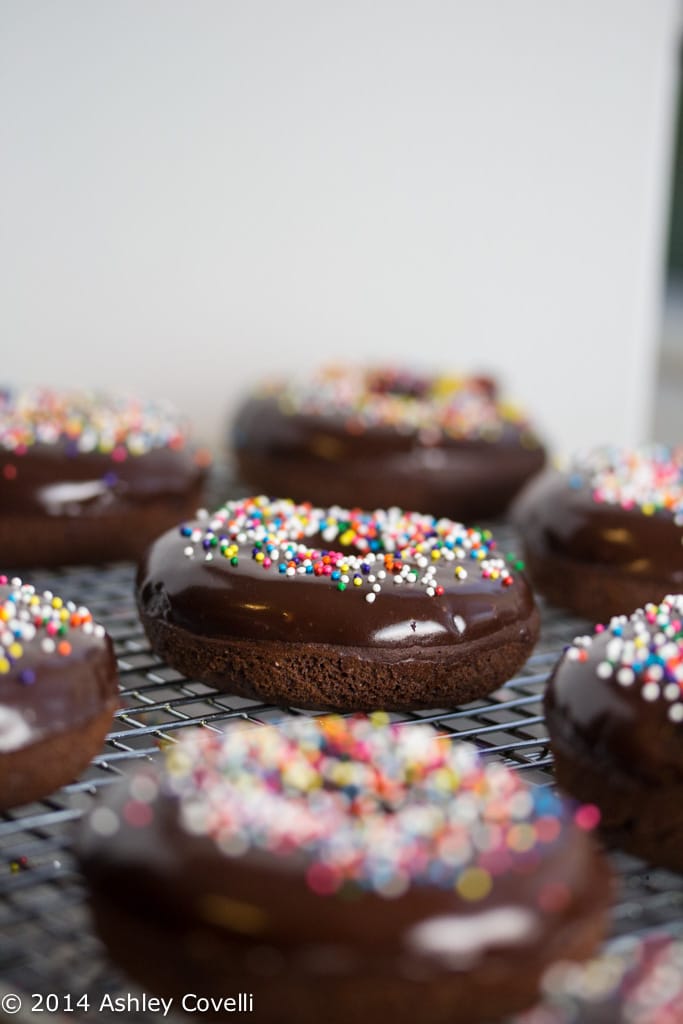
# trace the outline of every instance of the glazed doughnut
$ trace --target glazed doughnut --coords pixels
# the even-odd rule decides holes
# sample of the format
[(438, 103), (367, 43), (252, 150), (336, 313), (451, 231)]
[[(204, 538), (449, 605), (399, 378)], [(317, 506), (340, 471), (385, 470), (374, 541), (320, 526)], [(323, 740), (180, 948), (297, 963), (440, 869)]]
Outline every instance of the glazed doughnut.
[(592, 636), (578, 637), (566, 651), (551, 678), (546, 695), (546, 719), (552, 747), (558, 784), (573, 796), (596, 804), (602, 812), (602, 828), (608, 841), (657, 864), (683, 871), (683, 596), (667, 596), (660, 605), (648, 604), (631, 615), (614, 617), (606, 627), (598, 626)]
[(0, 561), (13, 566), (67, 564), (137, 558), (155, 536), (197, 508), (206, 471), (206, 453), (191, 450), (182, 428), (166, 406), (93, 394), (37, 390), (0, 395)]
[(538, 613), (524, 576), (498, 553), (491, 532), (396, 509), (366, 513), (258, 497), (230, 502), (215, 512), (166, 533), (150, 547), (138, 572), (137, 599), (143, 625), (154, 651), (179, 671), (232, 693), (277, 704), (314, 709), (357, 710), (448, 707), (483, 696), (514, 674), (530, 654), (538, 633)]
[(265, 386), (247, 400), (237, 412), (231, 438), (240, 475), (252, 489), (322, 505), (337, 503), (345, 507), (386, 508), (394, 505), (465, 520), (496, 515), (504, 510), (525, 481), (542, 468), (546, 457), (542, 446), (521, 413), (497, 399), (495, 383), (491, 379), (417, 375), (390, 369), (380, 370), (328, 368), (313, 375)]
[(100, 750), (119, 702), (118, 678), (111, 641), (101, 625), (94, 624), (89, 610), (48, 592), (41, 592), (17, 578), (0, 577), (0, 810), (37, 800), (74, 779)]
[(526, 564), (535, 587), (551, 601), (594, 621), (608, 619), (612, 614), (626, 613), (648, 601), (659, 601), (667, 594), (683, 589), (683, 448), (674, 449), (662, 445), (631, 449), (604, 447), (575, 458), (567, 472), (549, 471), (531, 482), (515, 504), (512, 516), (522, 535)]
[(599, 956), (583, 964), (561, 963), (550, 968), (543, 980), (544, 1000), (539, 1006), (515, 1019), (515, 1024), (679, 1024), (683, 1019), (683, 941), (664, 932), (644, 936), (628, 936), (615, 941)]
[(280, 726), (243, 727), (222, 734), (206, 729), (189, 731), (165, 751), (165, 771), (147, 764), (114, 793), (111, 787), (84, 827), (80, 849), (97, 927), (114, 959), (149, 990), (174, 998), (179, 1008), (183, 993), (201, 993), (204, 998), (254, 994), (249, 1018), (260, 1024), (387, 1020), (428, 1024), (476, 1024), (533, 1002), (543, 968), (558, 958), (580, 959), (590, 955), (602, 936), (610, 893), (608, 869), (586, 833), (585, 807), (573, 814), (550, 789), (530, 786), (501, 764), (484, 764), (471, 745), (452, 743), (426, 726), (387, 726), (388, 715), (371, 718), (290, 718)]

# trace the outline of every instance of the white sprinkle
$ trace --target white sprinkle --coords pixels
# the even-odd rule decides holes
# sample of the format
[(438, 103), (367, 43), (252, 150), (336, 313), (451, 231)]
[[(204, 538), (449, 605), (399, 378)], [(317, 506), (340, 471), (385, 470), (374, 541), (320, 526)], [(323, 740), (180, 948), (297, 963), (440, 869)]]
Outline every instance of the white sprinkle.
[(668, 712), (668, 716), (671, 720), (675, 722), (679, 722), (683, 721), (683, 703), (678, 702), (671, 705)]
[(657, 699), (660, 695), (660, 688), (658, 683), (652, 681), (645, 684), (642, 689), (642, 695), (645, 700), (651, 702)]
[(453, 622), (457, 630), (460, 634), (464, 633), (466, 628), (466, 623), (463, 617), (459, 615), (455, 615), (453, 618)]
[(375, 601), (376, 597), (376, 593), (372, 592), (370, 592), (365, 595), (365, 599), (368, 603), (372, 603)]
[(635, 680), (635, 673), (631, 668), (624, 666), (617, 673), (617, 682), (623, 686), (631, 686)]
[(596, 673), (599, 678), (604, 679), (610, 678), (613, 674), (613, 668), (611, 664), (607, 661), (603, 661), (597, 666)]
[(118, 815), (112, 810), (106, 807), (100, 807), (92, 812), (90, 819), (90, 828), (99, 835), (106, 837), (114, 835), (119, 830), (120, 824)]
[(664, 688), (663, 695), (667, 701), (674, 701), (678, 699), (681, 693), (679, 685), (675, 683), (668, 683)]

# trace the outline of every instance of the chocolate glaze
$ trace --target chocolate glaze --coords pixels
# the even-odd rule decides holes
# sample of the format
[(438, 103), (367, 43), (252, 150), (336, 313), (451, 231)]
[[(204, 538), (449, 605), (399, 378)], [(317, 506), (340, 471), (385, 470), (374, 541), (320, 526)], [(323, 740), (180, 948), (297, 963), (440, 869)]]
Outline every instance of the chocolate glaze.
[(208, 563), (200, 555), (189, 559), (183, 552), (187, 542), (176, 528), (163, 535), (150, 547), (138, 571), (137, 600), (142, 612), (205, 637), (334, 644), (390, 651), (465, 645), (473, 639), (494, 635), (500, 629), (518, 621), (523, 633), (534, 613), (533, 595), (523, 576), (516, 572), (514, 585), (505, 588), (498, 580), (482, 579), (476, 563), (467, 563), (469, 577), (462, 582), (454, 580), (452, 567), (437, 566), (437, 582), (445, 587), (444, 595), (429, 597), (416, 585), (393, 585), (389, 579), (374, 604), (367, 604), (363, 594), (352, 588), (341, 594), (327, 578), (308, 576), (287, 577), (264, 569), (247, 555), (241, 555), (237, 568), (218, 555)]
[[(152, 805), (151, 822), (143, 827), (129, 826), (124, 817), (131, 790), (126, 785), (106, 794), (106, 804), (121, 820), (114, 839), (100, 837), (87, 824), (81, 837), (80, 858), (95, 900), (109, 901), (114, 892), (120, 909), (162, 923), (167, 930), (203, 928), (219, 932), (225, 940), (239, 943), (234, 954), (243, 958), (253, 946), (276, 948), (290, 962), (306, 969), (306, 952), (325, 949), (334, 956), (336, 973), (381, 965), (390, 968), (401, 957), (417, 960), (428, 970), (471, 969), (494, 951), (524, 961), (530, 950), (540, 949), (597, 885), (602, 899), (607, 879), (604, 864), (598, 859), (587, 835), (565, 820), (556, 841), (530, 853), (513, 855), (508, 872), (498, 876), (488, 897), (473, 903), (463, 900), (453, 889), (415, 883), (402, 895), (389, 900), (371, 892), (351, 892), (327, 897), (311, 892), (304, 880), (305, 859), (299, 855), (276, 855), (254, 851), (242, 856), (225, 856), (210, 838), (188, 834), (180, 825), (175, 798), (163, 792)], [(551, 912), (540, 910), (539, 897), (548, 885), (566, 886), (567, 900), (561, 909)], [(448, 920), (453, 931), (451, 959), (447, 940), (440, 951), (428, 940), (429, 927)], [(512, 919), (505, 938), (501, 938), (497, 910)], [(463, 947), (463, 926), (469, 937)]]
[(378, 424), (358, 428), (333, 411), (324, 416), (283, 412), (276, 397), (257, 397), (247, 400), (235, 417), (232, 440), (241, 476), (254, 487), (319, 504), (339, 503), (346, 506), (419, 508), (436, 515), (466, 518), (496, 514), (504, 508), (524, 482), (544, 466), (545, 451), (526, 429), (512, 423), (501, 423), (500, 432), (490, 439), (459, 439), (437, 430), (432, 438), (409, 426), (404, 428)]
[[(611, 635), (607, 631), (594, 637), (587, 661), (572, 661), (565, 654), (553, 672), (545, 695), (545, 707), (551, 739), (561, 741), (564, 748), (576, 749), (578, 755), (589, 754), (593, 763), (611, 768), (630, 778), (658, 784), (683, 782), (683, 758), (682, 727), (668, 718), (669, 702), (662, 698), (652, 701), (645, 700), (637, 680), (629, 686), (620, 685), (613, 676), (605, 680), (597, 675), (596, 668), (604, 660)], [(631, 638), (634, 634), (631, 624), (624, 624), (624, 638)]]
[(0, 453), (0, 503), (4, 515), (79, 516), (95, 517), (115, 513), (128, 506), (142, 506), (148, 503), (182, 495), (198, 487), (206, 474), (206, 469), (197, 464), (191, 448), (175, 449), (159, 447), (140, 455), (128, 455), (122, 462), (115, 461), (110, 454), (95, 452), (71, 452), (66, 442), (60, 441), (53, 444), (34, 444), (19, 456), (8, 451)]
[(528, 485), (514, 506), (513, 517), (522, 534), (525, 546), (539, 558), (549, 555), (558, 555), (592, 566), (613, 567), (635, 579), (660, 580), (665, 589), (673, 593), (683, 590), (683, 529), (675, 524), (672, 513), (662, 510), (647, 516), (638, 509), (628, 509), (594, 501), (589, 486), (571, 487), (567, 473), (547, 471)]

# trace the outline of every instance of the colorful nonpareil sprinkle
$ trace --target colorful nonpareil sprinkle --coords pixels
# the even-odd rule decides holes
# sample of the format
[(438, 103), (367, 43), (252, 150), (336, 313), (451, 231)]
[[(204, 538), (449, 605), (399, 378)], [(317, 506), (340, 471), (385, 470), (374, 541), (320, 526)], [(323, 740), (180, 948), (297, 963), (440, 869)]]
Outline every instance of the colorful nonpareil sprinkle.
[[(185, 446), (186, 436), (173, 411), (167, 405), (128, 398), (120, 398), (88, 392), (57, 392), (46, 388), (14, 393), (0, 391), (0, 448), (14, 456), (22, 456), (36, 446), (61, 446), (70, 455), (96, 452), (108, 455), (114, 463), (122, 463), (130, 456), (138, 456), (159, 448), (181, 449)], [(2, 470), (6, 479), (13, 479), (18, 473), (17, 464), (7, 463)]]
[(543, 979), (544, 1000), (536, 1008), (515, 1019), (516, 1024), (646, 1024), (679, 1024), (683, 1019), (683, 941), (663, 933), (653, 933), (645, 937), (629, 936), (612, 942), (602, 955), (583, 964), (560, 962), (549, 969)]
[(325, 578), (340, 591), (358, 590), (370, 604), (387, 584), (420, 587), (430, 597), (442, 595), (447, 582), (466, 580), (472, 572), (476, 578), (498, 581), (503, 588), (515, 583), (508, 563), (515, 557), (500, 558), (490, 530), (466, 527), (453, 521), (415, 513), (405, 513), (397, 508), (369, 513), (335, 507), (324, 509), (261, 496), (229, 502), (212, 514), (201, 512), (197, 522), (180, 526), (180, 534), (187, 542), (183, 550), (187, 558), (222, 559), (235, 568), (243, 558), (250, 558), (267, 571), (286, 577), (304, 576)]
[(32, 648), (47, 654), (55, 654), (66, 659), (71, 653), (73, 636), (77, 631), (100, 638), (106, 634), (104, 628), (94, 622), (89, 610), (70, 601), (66, 601), (49, 591), (38, 592), (34, 586), (24, 583), (18, 578), (9, 579), (0, 574), (0, 677), (10, 674), (22, 685), (32, 685), (35, 681), (35, 673), (32, 668), (21, 666), (22, 660)]
[(349, 433), (361, 433), (376, 426), (393, 427), (404, 433), (416, 432), (422, 445), (437, 444), (445, 437), (496, 442), (510, 423), (521, 429), (520, 442), (532, 448), (539, 443), (528, 428), (526, 419), (519, 410), (497, 398), (494, 382), (484, 377), (429, 376), (395, 368), (369, 369), (355, 367), (324, 367), (313, 374), (267, 385), (264, 393), (277, 396), (281, 411), (287, 415), (314, 415), (342, 419)]
[[(303, 855), (308, 886), (322, 895), (352, 887), (369, 889), (388, 897), (400, 895), (414, 882), (455, 890), (465, 902), (475, 903), (486, 898), (500, 873), (527, 872), (543, 851), (562, 841), (562, 825), (566, 812), (559, 798), (548, 788), (530, 787), (502, 764), (483, 764), (474, 747), (439, 737), (431, 727), (388, 725), (388, 715), (378, 713), (368, 718), (327, 717), (290, 719), (278, 726), (236, 727), (222, 734), (206, 729), (189, 731), (165, 750), (165, 785), (177, 799), (182, 826), (191, 834), (211, 837), (227, 857), (263, 850), (274, 856)], [(142, 777), (130, 798), (154, 801), (159, 786)]]
[[(683, 595), (669, 595), (658, 605), (651, 602), (628, 617), (623, 615), (613, 617), (607, 626), (597, 626), (594, 635), (577, 637), (564, 655), (570, 660), (585, 662), (594, 657), (596, 677), (613, 680), (621, 687), (636, 687), (645, 702), (663, 701), (668, 707), (668, 718), (674, 722), (683, 722)], [(601, 656), (593, 656), (593, 644), (599, 637)]]
[(589, 487), (595, 503), (619, 506), (625, 510), (636, 509), (645, 515), (667, 513), (673, 516), (679, 525), (683, 525), (683, 446), (650, 445), (635, 449), (612, 447), (603, 447), (577, 456), (569, 467), (569, 484), (574, 488)]

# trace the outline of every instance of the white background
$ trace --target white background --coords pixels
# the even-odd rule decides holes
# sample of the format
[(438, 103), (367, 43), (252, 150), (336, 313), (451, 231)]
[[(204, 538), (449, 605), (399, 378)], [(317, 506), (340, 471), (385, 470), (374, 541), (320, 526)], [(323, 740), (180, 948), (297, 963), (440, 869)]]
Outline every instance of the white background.
[(205, 439), (216, 441), (239, 394), (257, 376), (325, 360), (389, 360), (442, 368), (498, 370), (512, 395), (528, 404), (549, 437), (562, 449), (599, 440), (634, 440), (648, 434), (669, 189), (673, 89), (680, 9), (677, 0), (346, 0), (59, 0), (4, 0), (0, 5), (0, 298), (2, 373), (5, 382), (95, 385), (170, 397), (193, 417)]

